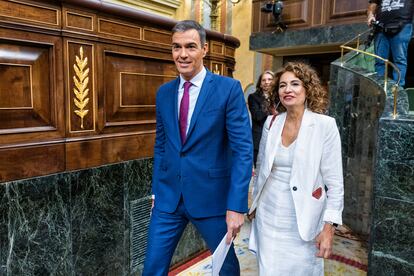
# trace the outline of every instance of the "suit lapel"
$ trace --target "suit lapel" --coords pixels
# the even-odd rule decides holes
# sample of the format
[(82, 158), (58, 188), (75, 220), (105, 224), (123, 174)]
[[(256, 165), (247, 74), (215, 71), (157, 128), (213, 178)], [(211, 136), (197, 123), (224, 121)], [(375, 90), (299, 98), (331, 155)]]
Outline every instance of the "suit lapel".
[[(261, 165), (260, 166), (260, 172), (258, 176), (257, 183), (258, 184), (257, 189), (257, 193), (251, 206), (251, 210), (253, 210), (257, 207), (257, 203), (260, 197), (261, 193), (266, 181), (270, 174), (274, 161), (275, 156), (276, 154), (277, 146), (281, 139), (281, 135), (286, 118), (286, 111), (276, 117), (276, 119), (270, 129), (268, 129), (268, 134), (267, 134), (265, 147)], [(268, 128), (268, 127), (265, 122), (264, 128)]]
[(175, 85), (174, 83), (175, 90), (173, 94), (173, 114), (171, 114), (170, 118), (171, 118), (173, 122), (173, 129), (174, 133), (172, 135), (173, 139), (176, 143), (176, 145), (178, 149), (181, 148), (181, 139), (179, 131), (178, 114), (178, 94), (180, 79), (179, 76), (176, 80)]
[(213, 74), (209, 71), (207, 70), (206, 76), (204, 80), (198, 97), (192, 117), (190, 123), (189, 129), (187, 133), (187, 137), (185, 145), (189, 139), (192, 133), (198, 117), (201, 111), (203, 106), (208, 98), (211, 92), (214, 85), (213, 79), (214, 80)]
[(268, 136), (266, 142), (266, 151), (268, 154), (265, 158), (266, 165), (264, 166), (266, 174), (266, 178), (269, 175), (274, 162), (273, 162), (276, 154), (277, 146), (280, 143), (281, 139), (281, 135), (286, 118), (286, 113), (281, 113), (278, 117), (273, 124), (269, 130)]
[[(290, 182), (295, 183), (306, 183), (307, 178), (306, 173), (308, 171), (315, 171), (305, 166), (306, 161), (309, 149), (313, 145), (309, 145), (310, 139), (312, 132), (314, 124), (314, 118), (313, 113), (306, 109), (303, 116), (301, 126), (298, 135), (294, 152), (291, 174)], [(306, 168), (298, 170), (297, 168), (302, 168), (302, 167)]]

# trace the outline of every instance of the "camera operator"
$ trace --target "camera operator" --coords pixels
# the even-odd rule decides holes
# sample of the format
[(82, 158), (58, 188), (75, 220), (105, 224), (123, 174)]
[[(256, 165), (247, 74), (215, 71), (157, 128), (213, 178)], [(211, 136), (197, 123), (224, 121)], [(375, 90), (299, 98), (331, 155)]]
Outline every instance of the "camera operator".
[[(412, 27), (413, 11), (414, 7), (413, 0), (369, 0), (367, 24), (370, 26), (375, 22), (380, 26), (379, 30), (375, 36), (375, 53), (383, 58), (388, 59), (391, 51), (393, 61), (399, 69), (401, 73), (401, 78), (400, 85), (405, 86), (405, 78), (407, 67), (407, 50), (412, 34)], [(384, 62), (376, 58), (375, 69), (380, 76), (384, 76), (385, 67)], [(393, 72), (393, 76), (394, 80), (397, 80), (397, 76), (396, 72)]]

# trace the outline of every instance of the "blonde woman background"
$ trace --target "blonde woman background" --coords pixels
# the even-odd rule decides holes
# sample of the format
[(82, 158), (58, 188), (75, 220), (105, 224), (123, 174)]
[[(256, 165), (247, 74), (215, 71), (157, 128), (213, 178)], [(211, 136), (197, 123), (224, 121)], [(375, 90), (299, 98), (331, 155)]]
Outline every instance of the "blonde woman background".
[(248, 101), (249, 111), (250, 111), (252, 122), (252, 133), (254, 149), (254, 166), (256, 163), (259, 149), (259, 145), (263, 127), (264, 124), (268, 115), (274, 114), (275, 110), (268, 107), (267, 103), (268, 99), (272, 96), (271, 92), (273, 91), (274, 87), (274, 72), (267, 70), (260, 75), (256, 84), (256, 91), (248, 96)]
[(343, 180), (340, 136), (334, 118), (324, 115), (328, 105), (328, 95), (321, 85), (316, 72), (309, 66), (303, 63), (292, 62), (287, 64), (275, 74), (275, 86), (278, 93), (274, 93), (274, 103), (280, 102), (279, 109), (280, 113), (272, 123), (272, 116), (268, 117), (265, 123), (259, 149), (256, 177), (254, 182), (253, 195), (254, 199), (249, 214), (253, 221), (249, 248), (257, 253), (260, 275), (323, 275), (323, 258), (327, 258), (331, 255), (335, 226), (342, 223), (343, 197)]

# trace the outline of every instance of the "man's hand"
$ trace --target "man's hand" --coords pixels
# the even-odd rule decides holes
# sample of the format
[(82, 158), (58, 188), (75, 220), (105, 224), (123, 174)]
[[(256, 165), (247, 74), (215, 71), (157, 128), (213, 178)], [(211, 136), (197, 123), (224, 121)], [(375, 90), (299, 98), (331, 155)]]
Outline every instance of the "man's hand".
[(371, 26), (372, 22), (374, 22), (376, 20), (375, 17), (375, 13), (377, 8), (377, 4), (373, 3), (370, 3), (368, 6), (367, 13), (368, 17), (367, 15), (367, 22), (368, 26)]
[(369, 13), (368, 16), (367, 22), (368, 26), (371, 26), (372, 24), (376, 19), (375, 20), (375, 15), (371, 13)]
[(226, 215), (227, 232), (226, 243), (230, 244), (233, 237), (236, 237), (237, 233), (240, 233), (240, 229), (244, 222), (244, 214), (229, 210), (227, 210)]
[(316, 246), (319, 250), (319, 252), (315, 255), (318, 257), (324, 258), (326, 259), (330, 257), (332, 253), (333, 238), (334, 236), (335, 231), (335, 227), (328, 223), (325, 223), (324, 227), (320, 234), (317, 236), (316, 241)]

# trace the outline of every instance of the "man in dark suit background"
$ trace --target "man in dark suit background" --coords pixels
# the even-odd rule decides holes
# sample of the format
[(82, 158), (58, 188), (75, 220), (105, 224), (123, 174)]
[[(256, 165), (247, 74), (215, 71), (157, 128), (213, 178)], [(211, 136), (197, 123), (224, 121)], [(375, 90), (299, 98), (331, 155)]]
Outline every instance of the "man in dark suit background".
[[(173, 29), (172, 44), (172, 55), (180, 77), (161, 86), (157, 92), (156, 105), (156, 138), (154, 150), (153, 194), (155, 199), (150, 222), (148, 244), (143, 275), (167, 275), (173, 253), (186, 225), (191, 222), (201, 234), (211, 251), (215, 250), (222, 238), (226, 235), (228, 244), (239, 231), (244, 221), (244, 214), (247, 210), (247, 199), (252, 163), (252, 142), (248, 114), (240, 83), (233, 79), (213, 74), (203, 66), (203, 59), (208, 50), (205, 29), (195, 21), (187, 20), (177, 23)], [(240, 275), (239, 264), (232, 246), (219, 275)]]

